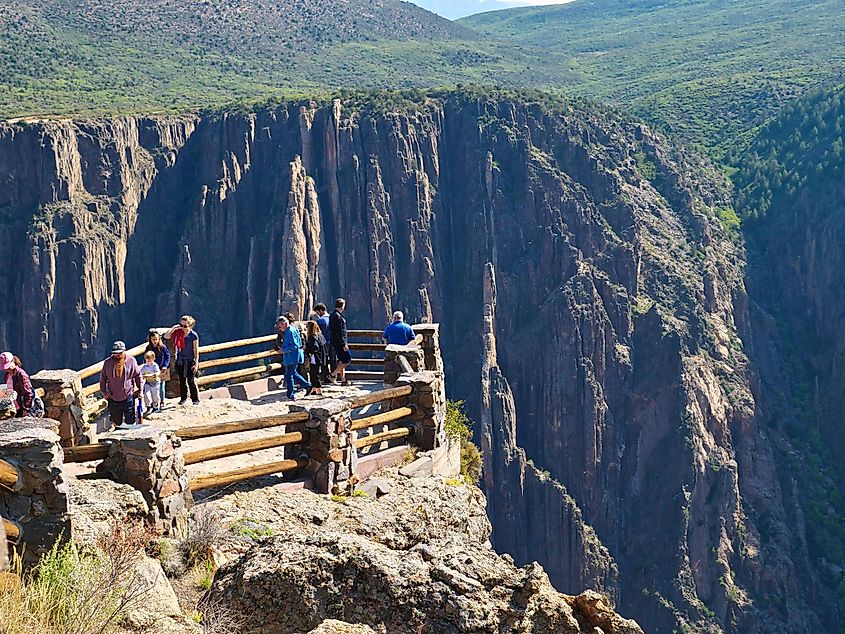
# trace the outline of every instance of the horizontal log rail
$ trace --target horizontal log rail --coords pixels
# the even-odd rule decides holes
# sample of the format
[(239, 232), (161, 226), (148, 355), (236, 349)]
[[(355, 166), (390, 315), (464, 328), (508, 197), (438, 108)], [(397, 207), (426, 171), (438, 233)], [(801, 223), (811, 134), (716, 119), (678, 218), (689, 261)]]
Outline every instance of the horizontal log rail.
[(243, 347), (267, 343), (275, 341), (277, 336), (276, 334), (271, 334), (257, 337), (201, 346), (197, 349), (200, 354), (207, 354), (239, 347)]
[(384, 390), (373, 392), (349, 399), (349, 401), (353, 408), (357, 408), (381, 402), (392, 399), (410, 395), (414, 389), (410, 385), (390, 388)]
[(8, 520), (4, 518), (2, 522), (5, 532), (7, 541), (14, 543), (18, 542), (20, 538), (20, 530), (19, 526), (15, 523)]
[(295, 460), (286, 460), (215, 474), (196, 477), (189, 480), (189, 487), (192, 492), (210, 488), (229, 485), (263, 476), (287, 472), (305, 468), (309, 463), (308, 458), (300, 458)]
[(277, 363), (274, 363), (238, 370), (214, 374), (203, 376), (197, 379), (197, 386), (203, 386), (225, 381), (243, 378), (255, 375), (259, 375), (283, 369), (284, 365)]
[(415, 410), (411, 407), (401, 407), (394, 410), (353, 420), (350, 429), (354, 431), (357, 430), (367, 429), (377, 425), (390, 423), (412, 415)]
[(285, 434), (209, 448), (192, 451), (184, 453), (185, 464), (189, 465), (247, 453), (301, 443), (306, 436), (300, 432), (292, 432)]
[(43, 388), (37, 388), (34, 390), (34, 394), (39, 397), (43, 399), (46, 395), (46, 390)]
[(349, 343), (348, 346), (350, 350), (367, 351), (384, 351), (388, 344), (378, 343)]
[(65, 463), (77, 463), (103, 460), (109, 455), (109, 444), (91, 444), (89, 445), (82, 445), (74, 447), (68, 447), (63, 450)]
[(183, 440), (190, 440), (215, 436), (272, 428), (294, 423), (307, 421), (310, 417), (309, 412), (293, 412), (280, 415), (194, 426), (184, 427), (176, 431), (177, 436)]
[[(77, 372), (80, 379), (84, 380), (101, 372), (104, 361), (100, 361)], [(149, 343), (145, 342), (127, 350), (127, 353), (132, 356), (137, 356), (143, 354), (148, 344)]]
[(383, 330), (347, 330), (347, 337), (359, 337), (366, 338), (364, 337), (383, 338)]
[(352, 365), (373, 366), (381, 365), (385, 365), (385, 358), (374, 358), (370, 359), (362, 358), (352, 358)]
[(402, 427), (357, 439), (354, 444), (357, 449), (379, 444), (388, 441), (406, 437), (412, 434), (410, 427)]
[(280, 353), (274, 350), (273, 350), (232, 357), (223, 358), (204, 361), (200, 361), (199, 366), (200, 369), (204, 369), (236, 364), (252, 361), (279, 355)]
[(0, 459), (0, 486), (8, 489), (13, 490), (17, 483), (20, 476), (17, 468), (10, 463)]

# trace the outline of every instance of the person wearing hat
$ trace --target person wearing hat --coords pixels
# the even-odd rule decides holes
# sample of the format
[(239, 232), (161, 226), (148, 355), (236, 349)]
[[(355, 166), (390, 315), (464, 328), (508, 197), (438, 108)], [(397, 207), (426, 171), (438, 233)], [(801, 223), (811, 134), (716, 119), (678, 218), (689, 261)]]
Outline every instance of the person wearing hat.
[(124, 424), (131, 425), (136, 422), (135, 401), (136, 395), (140, 394), (141, 386), (141, 375), (139, 367), (135, 359), (126, 353), (126, 344), (122, 341), (114, 341), (111, 356), (104, 361), (100, 377), (100, 388), (101, 392), (108, 402), (108, 408), (112, 429), (119, 427)]
[(16, 395), (15, 403), (16, 413), (16, 417), (27, 417), (33, 415), (33, 406), (35, 395), (28, 375), (21, 366), (20, 360), (10, 352), (3, 352), (0, 356), (0, 370), (3, 374), (4, 383), (7, 388), (14, 391)]

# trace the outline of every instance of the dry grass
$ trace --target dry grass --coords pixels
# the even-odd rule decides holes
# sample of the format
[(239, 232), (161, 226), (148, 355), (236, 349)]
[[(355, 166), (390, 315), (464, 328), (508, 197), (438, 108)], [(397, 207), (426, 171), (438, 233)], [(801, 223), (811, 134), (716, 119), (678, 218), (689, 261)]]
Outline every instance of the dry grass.
[(126, 528), (116, 525), (99, 537), (95, 549), (80, 549), (70, 543), (56, 545), (32, 570), (24, 570), (20, 558), (13, 563), (13, 574), (4, 575), (0, 582), (0, 631), (4, 634), (105, 634), (114, 630), (124, 614), (141, 600), (150, 587), (141, 581), (134, 568), (148, 538), (142, 526)]

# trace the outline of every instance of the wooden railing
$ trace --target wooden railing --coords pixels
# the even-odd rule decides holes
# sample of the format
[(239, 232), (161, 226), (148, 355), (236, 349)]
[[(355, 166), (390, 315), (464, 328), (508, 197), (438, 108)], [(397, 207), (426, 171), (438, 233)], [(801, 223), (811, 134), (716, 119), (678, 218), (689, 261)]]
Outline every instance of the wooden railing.
[[(261, 377), (284, 369), (280, 362), (269, 362), (243, 368), (226, 369), (254, 361), (266, 361), (281, 355), (278, 351), (266, 349), (266, 344), (275, 342), (276, 334), (208, 345), (199, 347), (200, 360), (199, 367), (202, 371), (214, 370), (216, 372), (204, 374), (197, 379), (197, 386), (206, 387), (221, 383), (242, 381)], [(351, 342), (348, 347), (352, 350), (374, 353), (383, 352), (387, 347), (382, 343), (365, 343)], [(254, 346), (263, 346), (263, 350), (226, 357), (208, 358), (206, 356), (230, 350), (248, 348)], [(97, 398), (86, 405), (86, 413), (92, 417), (102, 412), (108, 404), (104, 398)], [(78, 371), (78, 375), (83, 381), (99, 375), (103, 366), (102, 361)], [(352, 365), (366, 367), (384, 366), (384, 359), (379, 357), (365, 358), (359, 357), (352, 360)], [(376, 330), (350, 330), (347, 335), (351, 338), (381, 338), (383, 332)], [(82, 392), (85, 397), (96, 397), (100, 394), (99, 380), (83, 387)], [(127, 350), (128, 354), (137, 357), (142, 356), (148, 344), (144, 343)], [(362, 378), (372, 379), (380, 376), (379, 372), (366, 372), (356, 375)], [(171, 368), (175, 370), (175, 359), (171, 363)], [(356, 378), (355, 373), (350, 373), (352, 378)]]
[[(306, 411), (263, 417), (184, 427), (174, 433), (185, 441), (280, 427), (309, 420), (311, 415)], [(262, 450), (300, 444), (308, 440), (306, 431), (292, 431), (262, 438), (184, 452), (185, 465), (202, 463)], [(306, 456), (292, 460), (285, 460), (191, 478), (188, 486), (194, 491), (220, 486), (224, 486), (262, 476), (277, 474), (305, 468), (310, 463)], [(353, 417), (350, 430), (357, 431), (391, 423), (397, 423), (413, 415), (416, 408), (407, 406), (400, 406), (372, 415)], [(355, 409), (411, 395), (413, 390), (411, 386), (401, 386), (377, 391), (345, 400), (349, 403), (350, 408)], [(68, 463), (100, 461), (109, 455), (109, 440), (104, 443), (65, 448), (64, 461)], [(356, 439), (354, 444), (357, 449), (379, 444), (391, 440), (408, 437), (413, 433), (409, 427), (404, 426)], [(3, 469), (4, 462), (0, 461), (0, 484), (16, 481), (17, 471)]]

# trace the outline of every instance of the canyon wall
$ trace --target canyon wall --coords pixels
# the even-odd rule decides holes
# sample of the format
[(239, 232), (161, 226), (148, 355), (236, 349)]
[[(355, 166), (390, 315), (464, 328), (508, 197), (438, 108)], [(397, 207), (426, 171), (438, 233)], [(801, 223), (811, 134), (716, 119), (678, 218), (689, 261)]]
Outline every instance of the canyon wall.
[[(293, 103), (264, 111), (176, 118), (127, 118), (93, 122), (12, 122), (0, 125), (0, 244), (8, 265), (1, 269), (0, 344), (18, 352), (28, 366), (77, 367), (101, 357), (114, 337), (139, 342), (149, 326), (170, 324), (183, 312), (195, 314), (203, 342), (268, 332), (279, 311), (305, 312), (314, 301), (346, 296), (351, 327), (379, 327), (396, 308), (415, 320), (441, 321), (451, 398), (465, 399), (484, 451), (486, 488), (495, 546), (522, 564), (538, 559), (563, 593), (600, 588), (647, 631), (811, 632), (829, 622), (831, 610), (813, 603), (817, 574), (806, 556), (800, 501), (784, 476), (752, 389), (757, 382), (744, 348), (752, 326), (744, 283), (744, 254), (716, 218), (729, 196), (709, 166), (674, 151), (640, 124), (620, 121), (604, 111), (562, 105), (559, 111), (507, 99), (453, 94), (382, 113), (370, 105)], [(778, 540), (760, 540), (763, 522), (778, 526)]]

